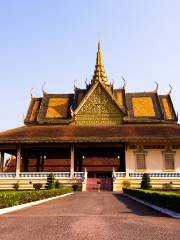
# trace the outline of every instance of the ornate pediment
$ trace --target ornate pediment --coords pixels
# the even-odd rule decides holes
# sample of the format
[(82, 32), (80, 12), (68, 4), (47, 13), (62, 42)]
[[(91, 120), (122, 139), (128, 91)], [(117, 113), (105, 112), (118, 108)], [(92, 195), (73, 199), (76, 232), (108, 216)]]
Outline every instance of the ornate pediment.
[(95, 88), (95, 89), (93, 92), (86, 101), (79, 111), (78, 114), (107, 114), (120, 113), (120, 109), (115, 104), (112, 99), (102, 87), (100, 84)]
[(120, 108), (116, 103), (110, 93), (108, 93), (108, 89), (106, 92), (105, 87), (103, 87), (101, 83), (97, 83), (99, 84), (96, 84), (95, 88), (90, 90), (90, 92), (85, 98), (78, 110), (75, 116), (76, 125), (77, 124), (91, 124), (89, 125), (98, 124), (113, 124), (111, 125), (122, 123), (122, 118), (123, 114)]

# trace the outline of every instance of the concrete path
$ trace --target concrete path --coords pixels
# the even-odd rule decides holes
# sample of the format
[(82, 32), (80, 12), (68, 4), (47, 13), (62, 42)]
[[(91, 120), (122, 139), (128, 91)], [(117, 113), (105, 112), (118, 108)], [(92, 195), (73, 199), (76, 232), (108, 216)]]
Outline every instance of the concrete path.
[(95, 193), (78, 193), (56, 200), (51, 201), (43, 204), (0, 216), (0, 239), (5, 240), (42, 240), (52, 240), (56, 239), (61, 240), (110, 240), (161, 240), (180, 240), (180, 220), (170, 218), (136, 202), (120, 195), (108, 192)]

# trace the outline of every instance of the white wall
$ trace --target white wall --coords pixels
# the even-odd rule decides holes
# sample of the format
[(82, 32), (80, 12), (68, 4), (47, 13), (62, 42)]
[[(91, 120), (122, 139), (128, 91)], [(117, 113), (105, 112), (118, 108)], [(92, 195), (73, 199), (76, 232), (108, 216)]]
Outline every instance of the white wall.
[[(144, 151), (147, 151), (146, 160), (146, 170), (149, 172), (163, 172), (163, 161), (164, 161), (162, 153), (163, 150), (161, 149), (148, 149)], [(125, 154), (127, 155), (125, 156), (126, 162), (126, 171), (129, 172), (136, 172), (136, 167), (135, 156), (134, 151), (137, 151), (134, 149), (127, 149)], [(176, 149), (172, 151), (175, 151), (175, 172), (180, 172), (180, 149)]]
[(180, 172), (180, 149), (178, 149), (177, 151), (176, 149), (175, 160), (175, 166), (176, 172)]

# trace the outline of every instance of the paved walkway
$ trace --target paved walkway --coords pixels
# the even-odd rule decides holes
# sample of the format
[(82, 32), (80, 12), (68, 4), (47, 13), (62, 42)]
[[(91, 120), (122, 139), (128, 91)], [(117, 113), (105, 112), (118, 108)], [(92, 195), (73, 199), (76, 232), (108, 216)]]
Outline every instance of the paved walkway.
[(99, 193), (78, 193), (56, 200), (50, 201), (46, 203), (15, 212), (0, 216), (0, 239), (5, 240), (17, 240), (52, 240), (56, 239), (61, 240), (109, 240), (113, 239), (114, 240), (165, 240), (180, 240), (180, 220), (167, 217), (149, 208), (120, 195), (108, 192), (103, 192)]

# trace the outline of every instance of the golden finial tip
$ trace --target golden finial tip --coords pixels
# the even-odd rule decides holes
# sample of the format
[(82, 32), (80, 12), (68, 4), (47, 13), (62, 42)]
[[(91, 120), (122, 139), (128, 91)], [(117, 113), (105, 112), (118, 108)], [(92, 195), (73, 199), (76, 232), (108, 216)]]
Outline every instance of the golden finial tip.
[(101, 50), (100, 45), (100, 39), (98, 42), (98, 51)]

